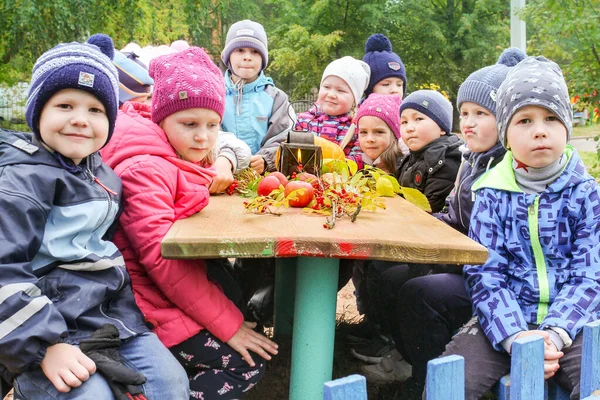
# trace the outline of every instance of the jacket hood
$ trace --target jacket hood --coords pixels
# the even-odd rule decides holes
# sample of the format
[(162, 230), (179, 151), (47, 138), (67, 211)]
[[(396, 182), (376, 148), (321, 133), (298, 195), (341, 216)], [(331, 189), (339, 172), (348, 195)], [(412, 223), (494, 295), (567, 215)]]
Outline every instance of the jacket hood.
[(493, 161), (502, 158), (506, 152), (506, 150), (499, 141), (493, 147), (485, 152), (481, 152), (479, 153), (475, 152), (467, 151), (463, 154), (463, 158), (474, 168), (478, 165), (487, 169), (488, 164), (493, 164)]
[[(512, 151), (507, 151), (502, 161), (497, 166), (486, 173), (473, 185), (473, 191), (485, 188), (489, 188), (503, 190), (513, 192), (522, 192), (516, 182), (515, 174), (512, 166), (513, 156)], [(553, 183), (549, 185), (546, 191), (557, 193), (569, 188), (580, 184), (586, 181), (594, 179), (586, 170), (576, 150), (570, 145), (566, 145), (565, 150), (565, 154), (568, 158), (568, 162), (560, 176)]]
[(115, 130), (110, 142), (100, 151), (105, 162), (113, 169), (118, 165), (125, 160), (141, 154), (158, 156), (163, 157), (177, 157), (176, 152), (170, 144), (164, 131), (156, 124), (151, 119), (151, 106), (137, 102), (126, 102), (118, 113)]
[[(244, 84), (242, 89), (242, 93), (245, 94), (251, 92), (257, 92), (264, 91), (266, 86), (270, 85), (274, 86), (273, 78), (267, 77), (261, 70), (261, 72), (256, 80), (252, 82)], [(231, 79), (231, 73), (228, 69), (225, 74), (226, 95), (233, 94), (237, 92), (235, 89), (235, 85)]]

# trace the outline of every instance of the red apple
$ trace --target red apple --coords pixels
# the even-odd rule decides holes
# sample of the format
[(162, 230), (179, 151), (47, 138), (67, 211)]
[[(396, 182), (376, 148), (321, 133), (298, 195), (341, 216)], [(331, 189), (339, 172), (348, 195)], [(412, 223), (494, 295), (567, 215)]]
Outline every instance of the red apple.
[(277, 177), (277, 178), (284, 187), (288, 184), (288, 180), (285, 175), (284, 176), (281, 172), (277, 172), (277, 171), (269, 174), (268, 176), (273, 176)]
[(285, 196), (287, 197), (292, 191), (298, 190), (294, 195), (295, 199), (290, 199), (288, 204), (292, 207), (306, 207), (312, 200), (314, 196), (314, 191), (312, 186), (310, 183), (302, 181), (291, 181), (285, 188)]
[(299, 180), (301, 181), (305, 181), (309, 182), (313, 180), (317, 180), (318, 178), (314, 175), (306, 172), (302, 172), (302, 173), (298, 175)]
[(281, 183), (277, 177), (269, 175), (264, 178), (258, 183), (257, 190), (257, 194), (260, 196), (268, 196), (273, 190), (278, 189)]

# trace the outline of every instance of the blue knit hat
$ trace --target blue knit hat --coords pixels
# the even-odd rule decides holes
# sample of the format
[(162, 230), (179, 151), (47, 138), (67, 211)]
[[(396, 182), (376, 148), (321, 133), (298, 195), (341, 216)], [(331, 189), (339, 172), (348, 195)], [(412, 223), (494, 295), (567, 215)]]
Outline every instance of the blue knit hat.
[(149, 74), (147, 66), (142, 63), (136, 53), (132, 52), (122, 52), (115, 50), (113, 62), (117, 68), (119, 79), (119, 103), (121, 104), (132, 99), (147, 96), (150, 94), (154, 82)]
[(453, 110), (452, 105), (449, 100), (444, 97), (440, 92), (433, 90), (419, 90), (414, 92), (413, 92), (403, 100), (400, 109), (400, 115), (406, 109), (413, 109), (426, 115), (436, 122), (439, 127), (448, 134), (451, 134), (453, 115)]
[(473, 102), (485, 108), (496, 115), (496, 101), (498, 89), (512, 67), (516, 65), (526, 57), (526, 53), (518, 48), (512, 47), (503, 51), (495, 65), (488, 66), (474, 72), (468, 76), (459, 89), (457, 97), (457, 107), (460, 109), (461, 104), (465, 102)]
[(556, 63), (541, 56), (527, 57), (510, 71), (498, 91), (498, 98), (497, 121), (499, 140), (506, 148), (507, 144), (506, 135), (507, 128), (516, 112), (525, 106), (536, 106), (545, 108), (555, 114), (567, 130), (567, 140), (570, 140), (572, 133), (572, 123), (573, 115), (566, 83), (560, 67)]
[(112, 39), (108, 36), (103, 34), (97, 34), (90, 37), (86, 43), (73, 42), (66, 44), (60, 44), (49, 50), (40, 56), (33, 67), (30, 87), (26, 104), (26, 117), (27, 123), (34, 134), (40, 140), (39, 121), (41, 111), (46, 102), (57, 92), (64, 89), (78, 89), (88, 92), (100, 100), (104, 106), (109, 123), (108, 142), (114, 129), (118, 106), (118, 100), (119, 84), (117, 71), (112, 62), (114, 51)]
[(259, 23), (249, 20), (245, 20), (234, 23), (229, 29), (226, 38), (225, 46), (221, 54), (222, 63), (230, 69), (230, 55), (235, 49), (242, 48), (251, 48), (256, 50), (261, 54), (262, 60), (262, 69), (264, 70), (268, 64), (268, 45), (267, 36), (263, 26)]
[(405, 67), (401, 59), (396, 53), (392, 52), (392, 45), (388, 38), (382, 34), (373, 34), (367, 40), (365, 47), (365, 54), (362, 60), (369, 65), (371, 72), (369, 84), (365, 92), (365, 96), (369, 96), (372, 92), (375, 85), (379, 82), (387, 78), (393, 77), (400, 78), (403, 82), (403, 96), (406, 92), (407, 82)]

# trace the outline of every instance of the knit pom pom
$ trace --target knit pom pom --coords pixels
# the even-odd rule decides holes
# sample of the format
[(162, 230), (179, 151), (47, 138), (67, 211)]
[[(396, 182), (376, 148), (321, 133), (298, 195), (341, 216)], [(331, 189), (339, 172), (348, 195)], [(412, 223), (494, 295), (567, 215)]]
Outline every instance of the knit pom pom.
[(87, 43), (97, 46), (101, 51), (104, 54), (112, 60), (114, 56), (114, 47), (112, 39), (108, 35), (104, 34), (93, 34), (87, 41)]
[(372, 34), (368, 39), (365, 45), (365, 53), (377, 51), (381, 52), (385, 51), (390, 52), (392, 51), (392, 46), (390, 41), (385, 35), (381, 34)]
[(515, 47), (511, 47), (503, 51), (498, 60), (496, 64), (502, 64), (511, 67), (515, 66), (527, 56), (525, 52), (520, 49)]

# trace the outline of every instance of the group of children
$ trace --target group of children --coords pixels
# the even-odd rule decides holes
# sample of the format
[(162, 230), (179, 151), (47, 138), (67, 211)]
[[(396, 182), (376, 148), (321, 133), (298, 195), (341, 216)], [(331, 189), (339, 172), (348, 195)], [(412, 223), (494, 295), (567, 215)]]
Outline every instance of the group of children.
[(416, 188), (426, 195), (435, 216), (488, 247), (490, 255), (484, 266), (465, 266), (462, 275), (430, 266), (375, 262), (355, 267), (368, 289), (359, 296), (370, 320), (392, 338), (396, 350), (373, 358), (377, 363), (362, 370), (371, 379), (424, 381), (426, 361), (443, 353), (465, 356), (467, 399), (480, 398), (509, 369), (511, 345), (518, 336), (539, 335), (545, 338), (546, 373), (577, 398), (582, 325), (600, 318), (599, 188), (567, 141), (571, 132), (571, 112), (566, 84), (557, 65), (541, 57), (529, 57), (514, 48), (504, 51), (497, 64), (472, 73), (458, 90), (460, 124), (468, 152), (461, 153), (461, 140), (452, 133), (452, 104), (439, 92), (421, 89), (406, 96), (406, 69), (385, 35), (370, 36), (363, 61), (346, 56), (325, 67), (316, 104), (296, 117), (286, 95), (262, 72), (268, 64), (267, 36), (261, 24), (247, 20), (231, 25), (221, 57), (227, 69), (224, 76), (203, 49), (187, 46), (151, 60), (148, 70), (133, 54), (115, 53), (110, 37), (96, 34), (85, 43), (60, 44), (42, 55), (34, 66), (25, 116), (33, 134), (5, 131), (0, 136), (0, 260), (4, 272), (0, 281), (0, 375), (14, 385), (16, 399), (58, 398), (237, 399), (259, 382), (278, 346), (245, 320), (243, 290), (226, 260), (163, 260), (159, 245), (175, 221), (201, 211), (210, 201), (210, 194), (223, 192), (237, 171), (249, 167), (259, 173), (275, 170), (275, 151), (291, 129), (306, 130), (335, 143), (361, 167), (369, 164), (396, 176), (402, 186)]

